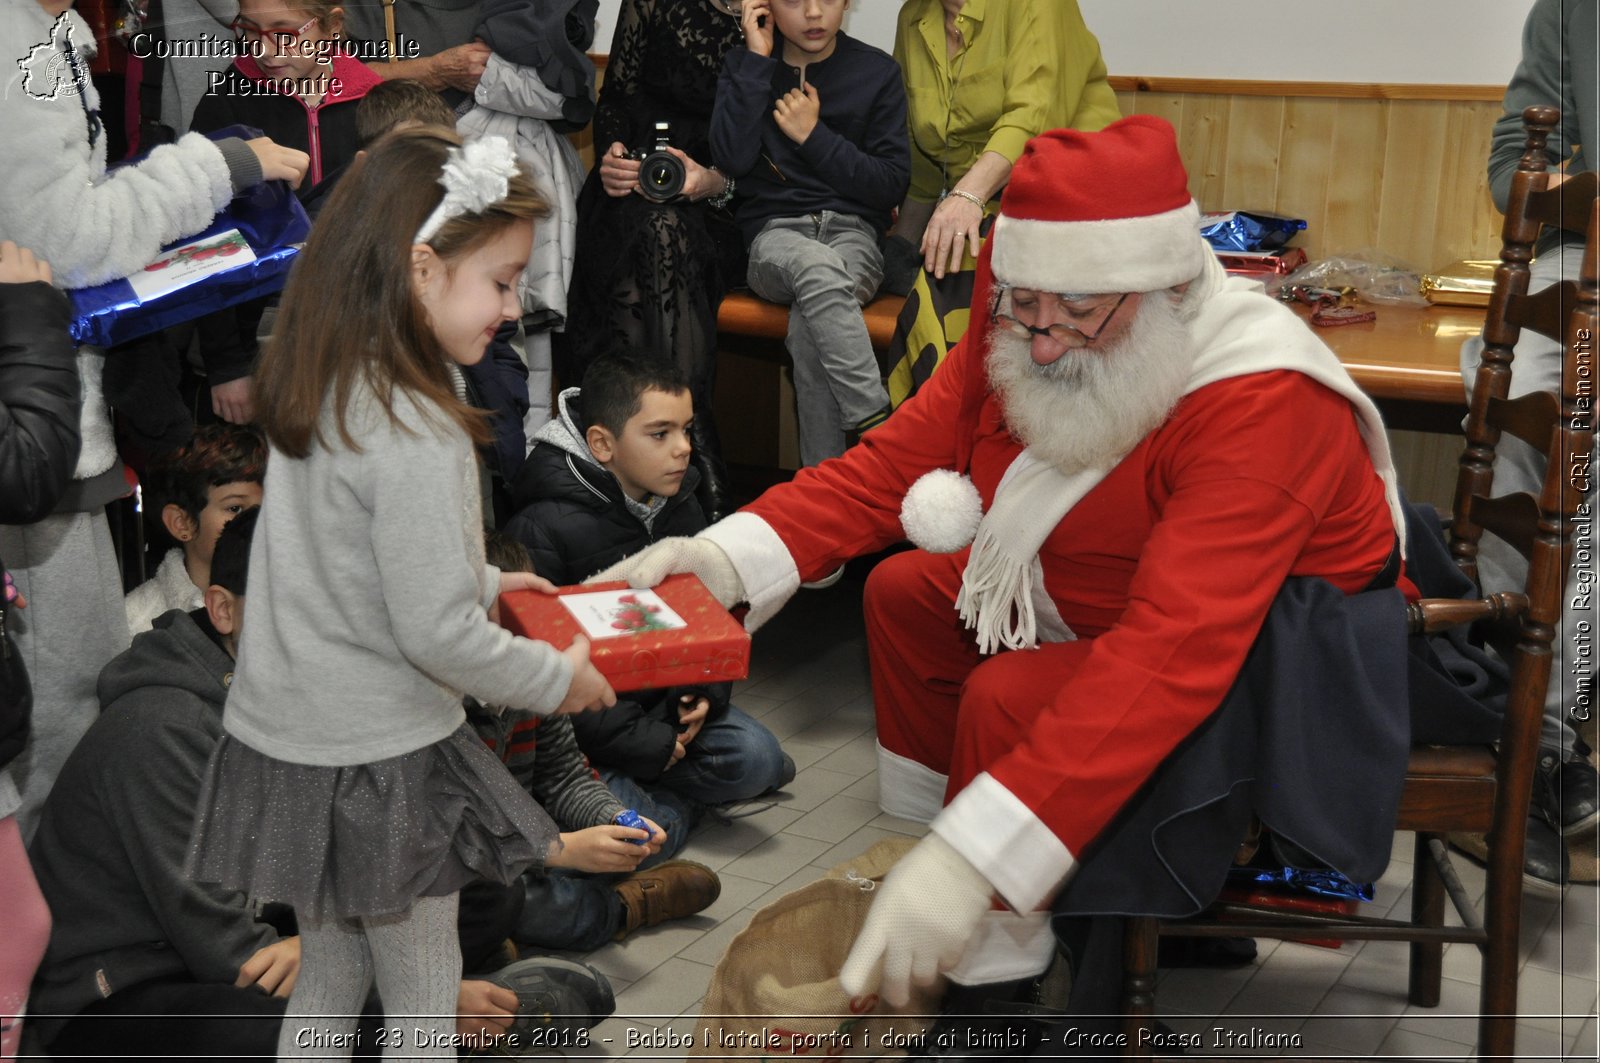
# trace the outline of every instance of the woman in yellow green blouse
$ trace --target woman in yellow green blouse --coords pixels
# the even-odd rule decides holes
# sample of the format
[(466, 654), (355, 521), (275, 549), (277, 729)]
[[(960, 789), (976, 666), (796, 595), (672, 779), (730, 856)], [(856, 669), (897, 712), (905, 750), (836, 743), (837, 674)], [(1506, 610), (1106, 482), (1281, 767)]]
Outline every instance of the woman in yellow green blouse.
[(1094, 131), (1121, 117), (1096, 38), (1085, 25), (1076, 0), (905, 0), (899, 15), (893, 55), (901, 65), (907, 92), (912, 159), (911, 186), (892, 231), (902, 260), (921, 259), (890, 353), (889, 392), (896, 405), (920, 385), (965, 331), (976, 255), (1009, 174), (1026, 141), (1045, 130), (1066, 127)]

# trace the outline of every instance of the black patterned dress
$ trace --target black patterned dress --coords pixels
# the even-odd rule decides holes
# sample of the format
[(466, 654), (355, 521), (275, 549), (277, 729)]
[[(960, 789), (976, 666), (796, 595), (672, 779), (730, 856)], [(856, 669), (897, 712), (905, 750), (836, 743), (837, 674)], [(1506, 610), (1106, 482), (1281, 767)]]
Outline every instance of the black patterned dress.
[(696, 424), (704, 430), (696, 448), (717, 452), (710, 407), (715, 365), (717, 308), (728, 286), (743, 281), (743, 243), (729, 213), (701, 203), (654, 203), (639, 194), (608, 196), (599, 182), (598, 157), (616, 141), (633, 148), (651, 145), (656, 121), (670, 122), (670, 142), (702, 165), (711, 164), (708, 130), (724, 56), (730, 49), (745, 46), (739, 22), (704, 0), (623, 0), (594, 121), (594, 148), (598, 160), (579, 197), (576, 252), (566, 335), (556, 355), (563, 385), (577, 385), (586, 366), (613, 348), (649, 352), (675, 361), (689, 377), (694, 395)]

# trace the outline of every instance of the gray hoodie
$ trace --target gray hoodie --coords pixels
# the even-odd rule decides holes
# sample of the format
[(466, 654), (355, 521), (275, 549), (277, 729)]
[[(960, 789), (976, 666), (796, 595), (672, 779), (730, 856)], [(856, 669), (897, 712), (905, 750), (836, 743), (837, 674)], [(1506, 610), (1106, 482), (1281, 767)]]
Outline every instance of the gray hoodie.
[[(203, 773), (222, 732), (221, 714), (234, 662), (188, 614), (175, 609), (163, 615), (100, 673), (99, 696), (104, 710), (68, 758), (45, 805), (29, 854), (54, 924), (29, 1005), (36, 1014), (75, 1014), (94, 1001), (154, 977), (186, 976), (198, 982), (233, 983), (244, 960), (277, 937), (270, 927), (257, 923), (244, 895), (196, 884), (182, 873)], [(54, 1032), (47, 1019), (39, 1033), (48, 1039)]]

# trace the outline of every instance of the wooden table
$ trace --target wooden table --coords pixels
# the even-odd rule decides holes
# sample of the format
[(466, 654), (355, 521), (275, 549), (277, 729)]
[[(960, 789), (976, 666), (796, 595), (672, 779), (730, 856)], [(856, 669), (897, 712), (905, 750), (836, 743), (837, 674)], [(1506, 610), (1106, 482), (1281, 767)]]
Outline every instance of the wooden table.
[[(1466, 402), (1460, 366), (1460, 351), (1463, 341), (1480, 333), (1486, 312), (1480, 308), (1437, 306), (1422, 307), (1377, 306), (1375, 322), (1314, 330), (1332, 348), (1359, 387), (1376, 401), (1391, 427), (1458, 434)], [(1307, 319), (1309, 308), (1297, 307)]]
[[(1360, 388), (1376, 400), (1392, 426), (1456, 434), (1465, 411), (1465, 396), (1459, 365), (1461, 343), (1481, 330), (1485, 313), (1481, 308), (1378, 306), (1375, 322), (1314, 330), (1336, 353)], [(719, 328), (725, 335), (760, 341), (770, 357), (781, 357), (787, 310), (741, 292), (728, 295), (719, 312)], [(875, 299), (864, 311), (875, 348), (887, 345), (902, 300), (892, 296)], [(1309, 308), (1295, 307), (1308, 320)]]

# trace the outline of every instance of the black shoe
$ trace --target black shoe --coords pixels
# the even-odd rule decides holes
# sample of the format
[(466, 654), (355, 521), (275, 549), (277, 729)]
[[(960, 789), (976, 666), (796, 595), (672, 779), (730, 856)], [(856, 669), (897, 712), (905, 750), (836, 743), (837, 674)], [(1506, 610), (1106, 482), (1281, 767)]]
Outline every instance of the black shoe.
[(1039, 1011), (1037, 1003), (1039, 979), (1022, 980), (973, 986), (950, 985), (941, 1004), (941, 1013), (921, 1038), (921, 1047), (910, 1055), (910, 1059), (952, 1063), (967, 1060), (1031, 1056), (1039, 1045), (1043, 1022), (1032, 1014)]
[(518, 1014), (502, 1040), (506, 1048), (559, 1047), (565, 1041), (551, 1040), (552, 1032), (572, 1032), (592, 1028), (615, 1011), (614, 993), (606, 977), (590, 965), (546, 956), (520, 960), (486, 976), (485, 980), (515, 991), (519, 1001)]
[(863, 435), (887, 421), (893, 410), (886, 406), (844, 430), (846, 450), (852, 448), (860, 442)]
[(1255, 939), (1238, 937), (1219, 938), (1163, 936), (1158, 941), (1158, 968), (1229, 968), (1250, 965), (1257, 957), (1257, 945)]
[(1600, 820), (1600, 776), (1582, 753), (1576, 749), (1564, 759), (1551, 752), (1540, 756), (1535, 784), (1534, 803), (1564, 838), (1571, 838), (1591, 831)]
[[(1540, 810), (1533, 808), (1528, 816), (1524, 858), (1523, 889), (1525, 894), (1558, 899), (1569, 880), (1570, 862), (1565, 842)], [(1484, 834), (1454, 832), (1450, 834), (1450, 843), (1482, 864), (1487, 858), (1487, 843)]]

